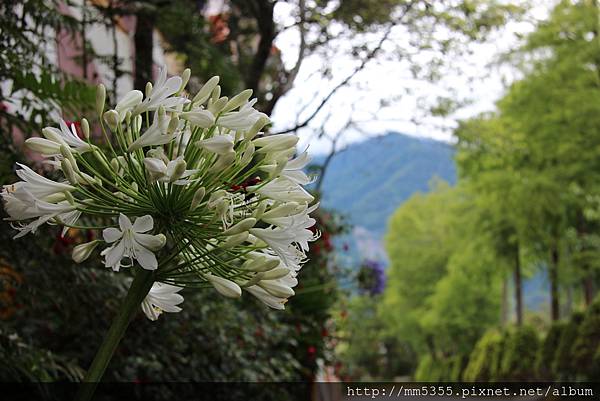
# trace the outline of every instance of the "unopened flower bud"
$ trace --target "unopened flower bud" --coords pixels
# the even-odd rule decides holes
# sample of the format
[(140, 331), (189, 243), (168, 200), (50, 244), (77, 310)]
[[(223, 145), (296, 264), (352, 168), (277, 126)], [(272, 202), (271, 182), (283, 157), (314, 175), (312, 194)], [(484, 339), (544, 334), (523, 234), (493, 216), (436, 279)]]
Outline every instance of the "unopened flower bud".
[(104, 85), (103, 84), (99, 84), (96, 89), (96, 111), (100, 117), (101, 116), (102, 116), (104, 110), (106, 95), (106, 89)]
[(249, 287), (255, 285), (260, 281), (264, 278), (263, 277), (264, 273), (262, 273), (258, 272), (260, 273), (256, 273), (252, 276), (253, 277), (243, 284), (243, 287)]
[(206, 191), (204, 187), (200, 187), (195, 193), (191, 202), (190, 209), (191, 210), (192, 210), (196, 209), (204, 197), (206, 193)]
[(71, 150), (68, 146), (64, 145), (60, 145), (60, 152), (63, 157), (64, 158), (69, 160), (71, 166), (75, 172), (79, 172), (79, 169), (75, 159)]
[(292, 296), (295, 294), (294, 290), (290, 287), (273, 280), (264, 280), (260, 282), (259, 281), (258, 285), (270, 294), (276, 297), (283, 298), (287, 298)]
[(189, 121), (193, 125), (198, 126), (202, 128), (208, 128), (214, 124), (215, 118), (213, 114), (208, 110), (200, 109), (195, 110), (187, 112), (180, 113), (180, 118)]
[(188, 68), (186, 68), (181, 75), (182, 83), (178, 91), (178, 93), (182, 93), (186, 86), (189, 81), (191, 74), (191, 70)]
[(243, 269), (250, 271), (260, 272), (264, 272), (269, 271), (277, 267), (281, 263), (277, 258), (269, 259), (265, 257), (260, 257), (262, 258), (251, 259), (245, 262), (242, 266)]
[(261, 218), (264, 219), (276, 218), (285, 217), (296, 212), (299, 205), (299, 202), (287, 202), (271, 209), (267, 212), (265, 212)]
[(105, 121), (108, 125), (112, 132), (113, 131), (117, 131), (117, 129), (119, 122), (119, 115), (117, 111), (113, 110), (108, 110), (110, 111), (105, 112), (103, 116)]
[(169, 182), (174, 182), (180, 179), (185, 172), (187, 166), (186, 162), (181, 155), (175, 160), (169, 163), (167, 167), (167, 175), (170, 177)]
[(243, 220), (239, 222), (233, 226), (223, 232), (224, 235), (233, 235), (241, 233), (250, 229), (256, 224), (257, 220), (254, 218), (250, 217)]
[(253, 140), (254, 145), (260, 149), (256, 152), (261, 153), (274, 152), (285, 151), (291, 148), (295, 147), (299, 139), (297, 135), (291, 134), (281, 134), (279, 135), (271, 135), (256, 139)]
[(115, 158), (113, 158), (110, 162), (110, 166), (113, 171), (118, 172), (120, 168), (120, 166), (119, 161)]
[(80, 263), (88, 259), (91, 254), (100, 242), (99, 240), (96, 240), (78, 245), (73, 248), (72, 257), (76, 263)]
[(152, 92), (153, 86), (151, 82), (147, 82), (145, 88), (145, 96), (148, 97), (150, 96)]
[(70, 161), (66, 158), (61, 161), (61, 168), (66, 177), (71, 184), (76, 185), (78, 182), (77, 178), (74, 171)]
[(231, 298), (239, 298), (242, 293), (241, 288), (237, 284), (230, 280), (214, 275), (210, 274), (206, 274), (205, 277), (221, 295)]
[(273, 168), (269, 173), (269, 177), (272, 178), (278, 177), (281, 173), (287, 164), (288, 160), (287, 158), (283, 158), (276, 161), (276, 165)]
[(71, 193), (67, 191), (66, 191), (62, 193), (64, 197), (69, 203), (69, 204), (73, 205), (75, 204), (75, 200)]
[(252, 89), (247, 89), (230, 99), (221, 111), (226, 112), (231, 111), (243, 105), (248, 102), (253, 93)]
[(167, 130), (167, 134), (171, 134), (175, 132), (179, 125), (179, 118), (176, 114), (175, 116), (171, 117)]
[(158, 235), (153, 235), (148, 238), (145, 244), (145, 247), (152, 251), (157, 251), (163, 248), (166, 243), (166, 236), (163, 234), (156, 234)]
[(219, 76), (214, 76), (208, 80), (200, 90), (195, 96), (192, 101), (193, 104), (203, 104), (210, 97), (213, 90), (219, 82)]
[(216, 85), (212, 91), (211, 98), (212, 103), (215, 103), (221, 96), (221, 87), (218, 85)]
[(235, 160), (236, 154), (236, 152), (232, 150), (232, 151), (226, 154), (220, 156), (210, 169), (211, 172), (218, 172), (230, 167)]
[(206, 139), (196, 142), (196, 145), (216, 154), (223, 155), (229, 154), (234, 151), (233, 148), (234, 145), (233, 140), (230, 135), (218, 135), (211, 138)]
[(253, 215), (256, 219), (261, 219), (266, 209), (267, 205), (265, 202), (261, 202), (257, 207), (254, 212)]
[(290, 273), (290, 269), (289, 269), (285, 267), (278, 267), (263, 273), (263, 279), (266, 280), (274, 280), (282, 278), (286, 276)]
[(143, 121), (143, 119), (141, 115), (137, 115), (134, 119), (133, 123), (133, 127), (136, 132), (139, 132), (141, 129)]
[(245, 140), (250, 140), (254, 138), (258, 133), (260, 131), (270, 122), (269, 118), (265, 116), (260, 116), (256, 121), (251, 127), (244, 135)]
[(208, 108), (208, 109), (211, 113), (215, 115), (221, 112), (221, 111), (228, 101), (228, 97), (221, 97), (216, 101), (211, 104)]
[(90, 130), (89, 123), (87, 119), (83, 118), (81, 121), (81, 126), (84, 138), (87, 140), (89, 140), (90, 136)]
[(246, 231), (241, 233), (229, 236), (224, 242), (221, 246), (222, 249), (228, 249), (236, 246), (239, 245), (244, 242), (248, 239), (249, 233), (250, 232)]
[(240, 161), (240, 165), (244, 166), (248, 164), (249, 164), (252, 159), (255, 152), (255, 145), (250, 142), (246, 148), (243, 152)]

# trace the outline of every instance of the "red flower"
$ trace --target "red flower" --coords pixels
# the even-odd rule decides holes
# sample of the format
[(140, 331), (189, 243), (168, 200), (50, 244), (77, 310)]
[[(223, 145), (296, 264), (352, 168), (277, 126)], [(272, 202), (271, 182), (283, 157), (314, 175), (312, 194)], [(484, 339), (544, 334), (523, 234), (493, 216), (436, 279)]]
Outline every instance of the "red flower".
[(262, 181), (259, 177), (254, 177), (248, 179), (244, 182), (239, 185), (231, 184), (230, 187), (233, 191), (239, 191), (241, 190), (245, 192), (248, 186), (252, 186), (256, 185)]
[(230, 33), (230, 29), (228, 25), (228, 16), (224, 14), (217, 14), (209, 17), (210, 29), (212, 35), (211, 40), (213, 43), (218, 44), (224, 42), (228, 37)]
[(67, 121), (69, 120), (65, 121), (65, 122), (68, 127), (71, 128), (72, 124), (73, 126), (74, 124), (77, 135), (80, 139), (84, 139), (83, 134), (81, 127), (81, 122), (79, 121)]
[(314, 357), (316, 353), (316, 348), (314, 346), (310, 345), (307, 349), (307, 352), (310, 357)]

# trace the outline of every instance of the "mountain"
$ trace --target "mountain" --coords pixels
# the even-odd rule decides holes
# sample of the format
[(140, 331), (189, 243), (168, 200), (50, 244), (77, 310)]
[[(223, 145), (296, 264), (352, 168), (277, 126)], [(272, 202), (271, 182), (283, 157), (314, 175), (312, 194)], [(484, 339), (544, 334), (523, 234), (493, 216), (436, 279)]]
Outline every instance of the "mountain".
[[(429, 139), (416, 138), (398, 133), (386, 133), (388, 134), (351, 145), (341, 153), (334, 155), (326, 172), (322, 188), (323, 196), (321, 201), (324, 208), (333, 209), (345, 215), (349, 223), (353, 226), (349, 234), (336, 241), (338, 245), (344, 244), (348, 245), (348, 251), (338, 252), (338, 262), (349, 267), (355, 267), (365, 259), (387, 262), (387, 258), (383, 244), (383, 237), (387, 228), (387, 222), (395, 210), (414, 193), (428, 191), (430, 181), (436, 177), (444, 180), (452, 184), (456, 183), (456, 168), (453, 160), (454, 152), (452, 146), (446, 143)], [(548, 289), (549, 285), (547, 276), (543, 273), (539, 273), (523, 281), (524, 300), (529, 310), (540, 311), (548, 304), (549, 294)], [(316, 157), (314, 163), (318, 165), (322, 163), (324, 157)], [(340, 250), (347, 247), (337, 246)]]
[[(384, 135), (372, 138), (362, 142), (349, 145), (346, 149), (333, 157), (325, 175), (322, 187), (323, 196), (322, 203), (323, 207), (336, 210), (346, 216), (348, 221), (353, 227), (350, 237), (341, 239), (350, 246), (350, 254), (352, 260), (370, 259), (385, 260), (386, 256), (382, 244), (382, 239), (387, 227), (387, 220), (402, 203), (417, 191), (427, 191), (431, 180), (436, 177), (452, 183), (456, 182), (456, 171), (453, 159), (454, 150), (450, 144), (430, 139), (417, 138), (394, 132), (390, 132)], [(324, 158), (317, 157), (314, 164), (320, 164)]]

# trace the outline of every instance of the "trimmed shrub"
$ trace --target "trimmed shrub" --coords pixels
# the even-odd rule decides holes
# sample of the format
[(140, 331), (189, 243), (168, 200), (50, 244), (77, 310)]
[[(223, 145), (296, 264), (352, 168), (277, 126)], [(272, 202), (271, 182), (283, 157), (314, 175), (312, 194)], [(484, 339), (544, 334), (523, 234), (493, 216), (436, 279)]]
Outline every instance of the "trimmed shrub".
[(430, 381), (432, 374), (432, 370), (434, 362), (432, 355), (427, 354), (422, 356), (419, 360), (419, 362), (415, 371), (414, 378), (415, 381)]
[(449, 376), (447, 377), (447, 381), (452, 382), (460, 382), (462, 373), (465, 366), (465, 357), (461, 355), (456, 355), (450, 358), (450, 363)]
[(502, 380), (501, 373), (501, 365), (506, 345), (510, 338), (510, 331), (506, 330), (500, 333), (501, 337), (492, 350), (490, 354), (490, 372), (491, 374), (490, 381), (498, 381)]
[(595, 379), (592, 374), (591, 369), (597, 349), (600, 345), (600, 296), (590, 306), (586, 312), (583, 320), (578, 330), (577, 337), (573, 345), (572, 352), (573, 361), (577, 374), (586, 379)]
[(536, 361), (536, 368), (537, 378), (541, 380), (554, 380), (555, 376), (555, 372), (553, 369), (553, 361), (563, 333), (566, 326), (566, 324), (562, 322), (555, 322), (550, 328), (539, 349)]
[(502, 343), (502, 334), (496, 330), (490, 330), (483, 335), (477, 343), (469, 358), (468, 363), (463, 373), (463, 380), (468, 382), (485, 381), (490, 381), (494, 370), (493, 361), (491, 357), (496, 351), (496, 348)]
[(595, 354), (593, 359), (591, 368), (589, 372), (589, 378), (594, 378), (590, 380), (597, 380), (598, 377), (600, 377), (600, 345), (596, 350)]
[(557, 380), (566, 381), (573, 380), (576, 369), (572, 356), (572, 349), (577, 337), (579, 328), (584, 318), (584, 314), (580, 312), (574, 312), (563, 330), (553, 359), (552, 370)]
[(539, 342), (536, 330), (529, 326), (523, 326), (515, 329), (506, 342), (500, 368), (500, 376), (505, 380), (525, 381), (535, 379), (535, 364), (537, 351), (539, 347)]

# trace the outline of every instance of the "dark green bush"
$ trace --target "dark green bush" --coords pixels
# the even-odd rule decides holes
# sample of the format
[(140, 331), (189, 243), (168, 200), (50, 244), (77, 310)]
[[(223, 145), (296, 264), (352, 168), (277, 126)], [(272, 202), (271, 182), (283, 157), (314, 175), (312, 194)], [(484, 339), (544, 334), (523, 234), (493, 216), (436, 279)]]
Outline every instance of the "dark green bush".
[(539, 341), (536, 330), (532, 327), (528, 326), (523, 326), (515, 329), (514, 333), (510, 335), (504, 345), (504, 354), (503, 352), (500, 368), (500, 378), (504, 380), (526, 381), (535, 379), (535, 363), (539, 345)]
[(463, 380), (468, 382), (485, 381), (491, 381), (493, 378), (493, 374), (496, 369), (494, 358), (491, 357), (497, 353), (497, 349), (502, 343), (502, 334), (496, 330), (490, 330), (483, 335), (477, 343), (469, 358), (468, 363), (463, 373)]
[(504, 330), (500, 333), (501, 337), (500, 340), (496, 343), (490, 355), (490, 368), (491, 376), (490, 381), (502, 381), (501, 372), (501, 364), (507, 342), (508, 342), (512, 333), (508, 330)]
[(447, 381), (452, 382), (460, 382), (462, 373), (465, 366), (466, 358), (461, 355), (456, 355), (450, 358), (450, 363), (449, 376), (447, 377)]
[(432, 369), (434, 365), (434, 360), (431, 354), (427, 354), (420, 357), (419, 362), (415, 371), (414, 376), (414, 381), (430, 381), (432, 374)]
[(559, 340), (552, 363), (552, 370), (558, 380), (568, 381), (574, 379), (574, 373), (576, 369), (572, 356), (572, 348), (577, 336), (580, 324), (583, 320), (584, 314), (580, 312), (574, 312), (571, 316), (570, 320), (566, 323)]
[(557, 349), (561, 339), (562, 334), (564, 331), (566, 324), (561, 322), (555, 322), (550, 328), (539, 349), (536, 361), (536, 367), (537, 377), (541, 380), (546, 380), (550, 381), (555, 379), (555, 373), (553, 369), (553, 363)]
[(573, 345), (572, 352), (573, 361), (577, 374), (583, 378), (591, 380), (597, 378), (592, 375), (591, 369), (596, 352), (600, 345), (600, 297), (598, 297), (587, 310), (577, 333), (577, 337)]

